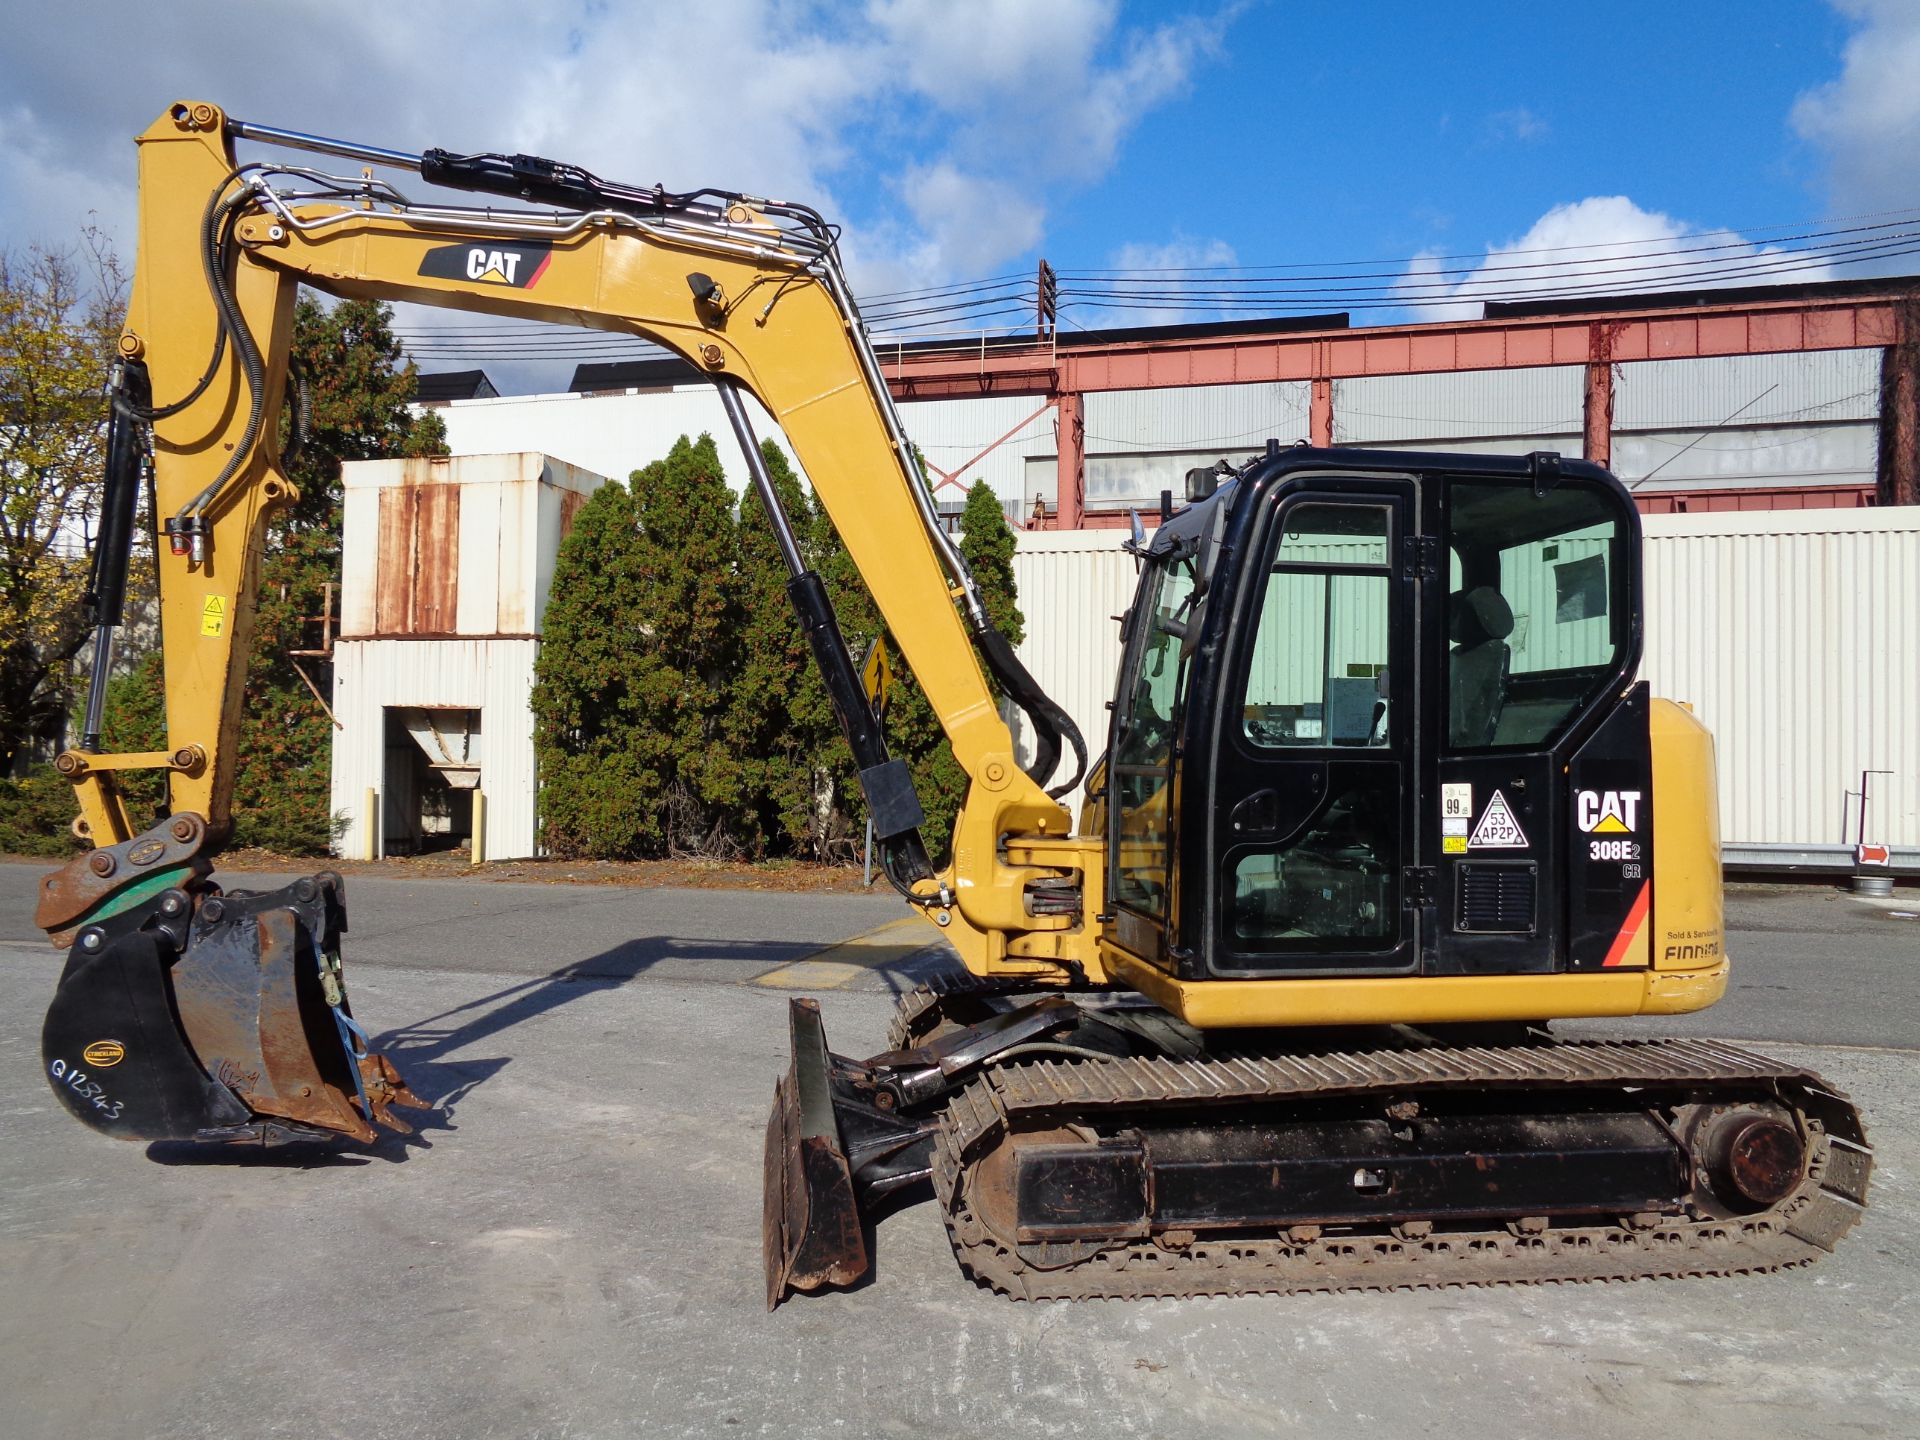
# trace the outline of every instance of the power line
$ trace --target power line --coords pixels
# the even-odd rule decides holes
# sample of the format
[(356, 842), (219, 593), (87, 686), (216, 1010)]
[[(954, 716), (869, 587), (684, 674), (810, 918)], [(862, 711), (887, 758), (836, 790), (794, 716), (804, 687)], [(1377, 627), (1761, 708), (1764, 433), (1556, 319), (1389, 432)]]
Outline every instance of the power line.
[[(1335, 309), (1352, 312), (1431, 309), (1512, 300), (1541, 303), (1665, 289), (1703, 289), (1920, 254), (1920, 211), (1902, 210), (1849, 218), (1867, 222), (1813, 230), (1768, 226), (1748, 236), (1729, 230), (1703, 232), (1671, 242), (1613, 241), (1399, 261), (1344, 261), (1262, 266), (1191, 266), (1061, 272), (1056, 314), (1069, 328), (1085, 331), (1079, 316), (1293, 315)], [(929, 341), (951, 340), (953, 352), (994, 343), (1028, 344), (1031, 332), (1018, 323), (1033, 313), (1036, 280), (1030, 276), (999, 276), (875, 294), (862, 301), (862, 317), (879, 346), (912, 338), (921, 354)], [(417, 361), (638, 359), (670, 353), (639, 337), (601, 330), (396, 326), (394, 334)], [(1515, 257), (1577, 254), (1599, 263), (1521, 260)]]
[[(1478, 262), (1465, 268), (1474, 270), (1496, 254), (1502, 257), (1572, 253), (1653, 244), (1643, 237), (1612, 241), (1593, 241), (1570, 245), (1492, 250), (1478, 253), (1441, 254), (1367, 260), (1300, 262), (1269, 265), (1246, 265), (1235, 263), (1211, 265), (1081, 270), (1063, 278), (1106, 277), (1139, 274), (1168, 274), (1221, 272), (1244, 273), (1272, 273), (1319, 268), (1342, 269), (1365, 266), (1404, 268), (1418, 261), (1465, 261)], [(1904, 209), (1844, 218), (1876, 221), (1883, 216), (1897, 217), (1876, 225), (1843, 226), (1827, 230), (1797, 231), (1776, 224), (1746, 230), (1720, 229), (1679, 236), (1676, 240), (1707, 239), (1722, 235), (1735, 237), (1721, 245), (1701, 247), (1705, 249), (1752, 248), (1789, 241), (1911, 225), (1920, 219), (1920, 209)]]

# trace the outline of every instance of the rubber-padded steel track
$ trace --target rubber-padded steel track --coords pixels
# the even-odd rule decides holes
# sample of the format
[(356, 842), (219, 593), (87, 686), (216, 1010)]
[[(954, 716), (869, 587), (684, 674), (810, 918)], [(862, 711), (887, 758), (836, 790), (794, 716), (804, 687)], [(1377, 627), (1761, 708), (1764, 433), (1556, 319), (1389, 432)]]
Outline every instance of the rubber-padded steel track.
[(940, 1009), (954, 1001), (978, 997), (988, 999), (1025, 993), (1041, 993), (1029, 979), (998, 979), (977, 977), (965, 972), (940, 975), (899, 995), (888, 1033), (887, 1046), (889, 1050), (905, 1049), (922, 1042), (940, 1021)]
[[(968, 1085), (941, 1118), (933, 1155), (933, 1182), (959, 1261), (977, 1279), (1013, 1297), (1030, 1299), (1171, 1296), (1596, 1280), (1764, 1272), (1800, 1265), (1826, 1254), (1861, 1217), (1872, 1159), (1856, 1108), (1813, 1073), (1719, 1043), (1674, 1041), (1543, 1044), (1504, 1048), (1394, 1049), (1351, 1053), (1190, 1061), (1154, 1058), (1028, 1063), (1002, 1069)], [(1335, 1097), (1497, 1090), (1683, 1092), (1701, 1099), (1763, 1091), (1801, 1116), (1809, 1143), (1806, 1178), (1768, 1211), (1731, 1218), (1622, 1217), (1618, 1222), (1436, 1229), (1416, 1240), (1387, 1227), (1289, 1227), (1286, 1233), (1117, 1240), (1091, 1258), (1056, 1267), (1034, 1265), (985, 1223), (971, 1195), (980, 1162), (1012, 1133), (1151, 1115), (1158, 1124), (1187, 1111), (1210, 1125), (1225, 1122), (1240, 1108)]]

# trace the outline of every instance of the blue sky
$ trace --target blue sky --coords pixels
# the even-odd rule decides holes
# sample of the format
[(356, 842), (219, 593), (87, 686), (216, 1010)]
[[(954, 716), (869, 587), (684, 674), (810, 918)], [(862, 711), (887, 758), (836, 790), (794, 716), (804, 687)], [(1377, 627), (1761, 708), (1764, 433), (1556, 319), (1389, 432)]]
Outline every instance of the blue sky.
[(1797, 96), (1839, 73), (1850, 24), (1826, 4), (1374, 6), (1372, 23), (1355, 23), (1358, 7), (1257, 5), (1229, 23), (1220, 55), (1196, 63), (1193, 89), (1141, 123), (1116, 168), (1077, 209), (1063, 210), (1050, 249), (1098, 253), (1104, 235), (1153, 229), (1228, 238), (1244, 260), (1408, 255), (1431, 246), (1471, 251), (1521, 235), (1552, 206), (1598, 195), (1625, 195), (1644, 208), (1713, 227), (1818, 218), (1827, 212), (1823, 155), (1796, 134), (1790, 119)]
[[(584, 164), (612, 178), (741, 189), (812, 201), (845, 223), (856, 286), (867, 294), (1030, 270), (1042, 253), (1063, 271), (1226, 263), (1251, 266), (1375, 258), (1418, 270), (1422, 254), (1491, 254), (1515, 246), (1670, 245), (1697, 231), (1811, 225), (1858, 213), (1920, 207), (1920, 0), (1781, 0), (1751, 4), (1461, 5), (964, 0), (704, 0), (699, 5), (501, 0), (382, 5), (293, 0), (244, 5), (178, 0), (167, 6), (32, 6), (13, 18), (0, 64), (0, 245), (68, 244), (89, 213), (130, 250), (134, 134), (175, 97), (211, 98), (246, 118), (405, 148), (522, 149)], [(504, 358), (488, 364), (509, 384), (552, 381)], [(1084, 313), (1085, 324), (1178, 317)], [(458, 323), (407, 314), (409, 331)], [(1564, 251), (1573, 271), (1604, 251)], [(1414, 316), (1461, 313), (1461, 306), (1425, 305)], [(1789, 279), (1842, 273), (1814, 264)]]

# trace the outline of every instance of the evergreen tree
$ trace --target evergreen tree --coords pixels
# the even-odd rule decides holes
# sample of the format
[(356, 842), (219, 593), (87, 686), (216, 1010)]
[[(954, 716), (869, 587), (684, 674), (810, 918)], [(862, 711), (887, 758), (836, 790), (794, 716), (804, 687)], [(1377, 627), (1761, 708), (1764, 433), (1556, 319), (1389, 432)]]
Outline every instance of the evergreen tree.
[(555, 855), (607, 858), (637, 853), (652, 833), (660, 785), (658, 772), (647, 769), (627, 740), (645, 722), (631, 681), (633, 656), (642, 647), (645, 582), (639, 537), (639, 499), (633, 488), (612, 483), (596, 491), (580, 509), (558, 552), (531, 697), (542, 840)]
[[(950, 848), (954, 820), (965, 795), (967, 780), (921, 687), (902, 666), (884, 722), (891, 755), (907, 763), (927, 818), (921, 835), (936, 864), (943, 863)], [(1013, 537), (991, 488), (982, 483), (974, 486), (966, 514), (971, 529), (960, 545), (980, 583), (987, 611), (1013, 644), (1024, 635), (1012, 571)], [(823, 512), (815, 524), (818, 566), (830, 589), (841, 626), (857, 659), (879, 627), (879, 616), (836, 532)], [(836, 728), (827, 747), (834, 805), (844, 815), (847, 837), (857, 842), (865, 823), (865, 809), (851, 757)]]
[[(821, 807), (811, 832), (814, 856), (823, 861), (843, 861), (858, 858), (867, 814), (856, 767), (822, 676), (810, 656), (794, 705), (795, 724), (814, 758), (816, 791)], [(814, 505), (807, 549), (810, 563), (826, 585), (838, 625), (854, 659), (858, 662), (882, 629), (878, 612), (823, 506)], [(897, 705), (912, 682), (903, 672), (893, 689), (892, 705)]]
[(981, 590), (982, 599), (991, 621), (1010, 646), (1024, 640), (1024, 617), (1018, 605), (1013, 563), (1016, 541), (998, 497), (985, 481), (979, 481), (970, 490), (961, 519), (962, 535), (959, 548)]
[(665, 459), (634, 473), (623, 502), (606, 487), (583, 508), (557, 560), (533, 700), (544, 842), (557, 854), (603, 857), (667, 853), (725, 854), (736, 849), (733, 823), (748, 802), (749, 769), (726, 735), (727, 684), (737, 654), (740, 611), (733, 502), (710, 435), (694, 442), (683, 436)]
[[(757, 489), (749, 486), (740, 498), (738, 527), (738, 574), (743, 615), (739, 629), (740, 657), (731, 682), (726, 727), (730, 749), (742, 767), (745, 799), (738, 818), (738, 841), (750, 851), (761, 854), (770, 848), (816, 853), (822, 736), (819, 709), (825, 695), (787, 589), (790, 575)], [(811, 535), (812, 507), (784, 452), (770, 439), (760, 446), (779, 501), (798, 537)]]

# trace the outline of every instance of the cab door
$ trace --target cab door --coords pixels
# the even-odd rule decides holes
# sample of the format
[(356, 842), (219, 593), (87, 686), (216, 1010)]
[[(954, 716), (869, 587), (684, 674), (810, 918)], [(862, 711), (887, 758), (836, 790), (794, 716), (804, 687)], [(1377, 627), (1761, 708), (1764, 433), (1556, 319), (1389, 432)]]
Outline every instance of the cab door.
[(1109, 746), (1108, 893), (1112, 907), (1113, 942), (1150, 963), (1167, 966), (1170, 948), (1168, 937), (1178, 901), (1173, 848), (1180, 787), (1178, 759), (1197, 623), (1196, 553), (1184, 547), (1155, 558), (1145, 572), (1129, 617), (1129, 637)]
[(1210, 785), (1212, 905), (1209, 971), (1216, 975), (1409, 973), (1417, 969), (1421, 865), (1416, 799), (1421, 708), (1417, 640), (1420, 543), (1415, 485), (1406, 480), (1343, 477), (1338, 490), (1282, 492), (1252, 554), (1230, 641)]

